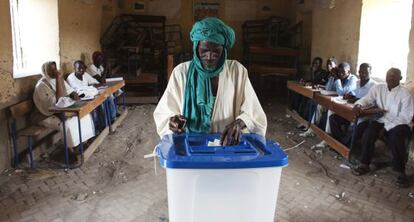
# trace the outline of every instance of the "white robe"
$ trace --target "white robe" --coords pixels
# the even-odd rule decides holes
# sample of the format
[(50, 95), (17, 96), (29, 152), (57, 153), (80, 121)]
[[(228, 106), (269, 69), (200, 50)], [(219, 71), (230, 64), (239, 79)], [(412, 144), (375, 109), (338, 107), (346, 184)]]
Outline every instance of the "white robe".
[[(33, 97), (34, 102), (39, 111), (44, 115), (48, 117), (38, 124), (54, 129), (59, 130), (63, 132), (60, 119), (52, 113), (48, 111), (50, 107), (54, 106), (56, 103), (56, 93), (51, 84), (44, 77), (38, 81), (36, 85)], [(67, 138), (67, 143), (68, 147), (75, 147), (79, 144), (78, 121), (77, 117), (70, 117), (65, 122), (65, 126)], [(95, 130), (93, 121), (91, 115), (87, 115), (81, 118), (81, 123), (82, 141), (84, 142), (89, 139), (95, 136)], [(68, 95), (74, 91), (65, 81), (66, 94)]]
[(93, 98), (95, 96), (99, 93), (98, 89), (92, 85), (99, 84), (99, 82), (87, 73), (85, 72), (82, 77), (82, 80), (78, 79), (73, 71), (67, 78), (67, 81), (72, 88), (80, 95), (85, 93), (85, 97)]
[[(227, 60), (222, 71), (219, 76), (218, 90), (212, 115), (211, 132), (222, 133), (226, 126), (237, 119), (241, 119), (246, 124), (248, 132), (259, 134), (265, 137), (267, 126), (267, 119), (248, 77), (248, 70), (241, 64), (234, 60)], [(174, 68), (166, 89), (154, 112), (154, 118), (159, 136), (173, 133), (169, 130), (169, 118), (175, 115), (183, 114), (184, 93), (186, 82), (186, 77), (190, 62), (186, 62), (180, 64)]]
[(87, 72), (92, 76), (99, 75), (97, 76), (102, 76), (102, 75), (104, 71), (104, 67), (102, 65), (98, 67), (97, 67), (93, 64), (91, 64), (88, 69)]
[(404, 87), (400, 85), (389, 90), (387, 84), (380, 84), (371, 88), (367, 95), (362, 98), (354, 103), (366, 107), (375, 104), (380, 108), (386, 110), (383, 116), (376, 121), (384, 124), (384, 128), (388, 131), (393, 128), (399, 125), (411, 125), (414, 113), (414, 103), (413, 98), (408, 90)]

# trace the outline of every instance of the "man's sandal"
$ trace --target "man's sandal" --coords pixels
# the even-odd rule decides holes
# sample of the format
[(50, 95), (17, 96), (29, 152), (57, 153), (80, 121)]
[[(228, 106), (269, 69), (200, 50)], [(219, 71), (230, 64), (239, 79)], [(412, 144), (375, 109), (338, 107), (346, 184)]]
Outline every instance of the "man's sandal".
[(355, 176), (359, 176), (369, 173), (367, 172), (371, 172), (370, 171), (369, 167), (365, 167), (359, 166), (352, 169), (352, 174), (357, 175)]

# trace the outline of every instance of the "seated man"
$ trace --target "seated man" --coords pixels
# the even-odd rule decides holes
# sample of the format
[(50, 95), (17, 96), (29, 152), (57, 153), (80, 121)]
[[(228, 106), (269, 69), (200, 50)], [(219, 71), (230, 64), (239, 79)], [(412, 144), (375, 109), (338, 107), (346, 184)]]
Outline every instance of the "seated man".
[(104, 57), (103, 53), (99, 51), (95, 51), (92, 55), (92, 59), (93, 63), (90, 65), (87, 71), (90, 75), (101, 83), (105, 83), (106, 77), (106, 71), (108, 71), (104, 69)]
[(154, 117), (158, 133), (161, 137), (167, 134), (174, 133), (189, 132), (201, 133), (222, 132), (221, 145), (234, 145), (239, 143), (240, 136), (243, 129), (265, 136), (267, 125), (267, 120), (264, 112), (249, 80), (247, 70), (239, 62), (232, 60), (227, 60), (228, 49), (234, 45), (235, 37), (234, 31), (217, 18), (206, 18), (194, 24), (190, 36), (193, 43), (193, 60), (179, 64), (173, 71), (166, 89), (154, 112)]
[[(317, 84), (313, 84), (313, 87), (318, 88), (322, 88), (326, 90), (331, 91), (335, 90), (334, 85), (335, 80), (337, 77), (337, 61), (335, 57), (331, 57), (327, 59), (326, 65), (326, 69), (325, 73), (326, 77), (325, 82), (326, 80), (325, 85)], [(312, 100), (308, 100), (306, 104), (306, 106), (305, 119), (314, 123), (313, 118), (318, 119), (320, 119), (323, 114), (323, 113), (327, 111), (321, 106), (317, 106), (317, 104)], [(307, 131), (305, 132), (300, 134), (300, 136), (304, 136), (305, 137), (310, 136), (314, 136), (313, 132), (311, 131)], [(297, 128), (303, 129), (307, 129), (306, 128), (300, 124)]]
[[(356, 88), (357, 84), (357, 77), (350, 72), (350, 65), (347, 63), (341, 63), (338, 67), (338, 72), (337, 77), (339, 77), (333, 81), (333, 87), (338, 95), (341, 96), (348, 93), (352, 93)], [(320, 122), (324, 112), (326, 112), (326, 108), (320, 105), (318, 105), (311, 121), (312, 124), (316, 123), (316, 124)], [(310, 128), (305, 132), (299, 135), (305, 137), (314, 136), (313, 130)], [(321, 143), (316, 146), (321, 147), (326, 146), (326, 142), (325, 144), (323, 140)], [(323, 125), (323, 129), (326, 130), (328, 121)], [(330, 84), (331, 80), (328, 80), (327, 88), (332, 86)], [(329, 127), (328, 132), (329, 134)]]
[[(315, 57), (312, 62), (311, 68), (310, 72), (311, 76), (309, 80), (305, 80), (301, 79), (300, 82), (301, 83), (305, 85), (311, 85), (313, 86), (324, 85), (327, 83), (328, 77), (329, 77), (327, 72), (323, 69), (322, 68), (323, 60), (319, 57)], [(309, 98), (306, 97), (300, 94), (293, 91), (289, 91), (290, 109), (294, 110), (301, 116), (306, 119), (309, 115), (308, 116), (309, 108), (309, 102), (310, 104)], [(305, 128), (307, 127), (301, 124), (296, 128)]]
[[(100, 84), (96, 79), (92, 77), (87, 73), (85, 71), (86, 67), (83, 61), (78, 60), (74, 62), (74, 68), (75, 72), (73, 72), (68, 76), (67, 80), (71, 87), (75, 89), (79, 94), (83, 94), (88, 97), (91, 96), (95, 96), (99, 91), (92, 85), (98, 85)], [(110, 119), (113, 123), (117, 116), (116, 108), (113, 96), (109, 96), (108, 99)], [(99, 130), (106, 128), (104, 113), (104, 109), (102, 105), (98, 110), (99, 120), (97, 120)]]
[(327, 72), (325, 71), (327, 70), (322, 69), (323, 62), (322, 58), (318, 57), (315, 57), (312, 62), (311, 71), (311, 80), (312, 85), (325, 85), (327, 82), (329, 77)]
[(409, 187), (408, 180), (405, 174), (405, 167), (408, 156), (405, 144), (406, 140), (410, 138), (411, 133), (409, 125), (412, 121), (414, 113), (414, 105), (412, 96), (407, 89), (400, 85), (400, 81), (402, 78), (400, 69), (394, 68), (390, 68), (386, 75), (386, 84), (379, 84), (373, 87), (365, 97), (357, 101), (353, 109), (356, 115), (360, 114), (363, 108), (371, 105), (374, 103), (380, 108), (386, 110), (385, 114), (380, 118), (376, 120), (371, 120), (362, 134), (362, 152), (360, 158), (360, 165), (353, 169), (352, 173), (358, 176), (368, 173), (370, 170), (369, 165), (374, 155), (375, 143), (379, 136), (381, 131), (385, 131), (387, 139), (387, 145), (391, 151), (392, 155), (392, 169), (398, 173), (396, 185), (400, 187)]
[(87, 73), (85, 71), (85, 67), (86, 68), (83, 62), (83, 61), (78, 60), (74, 62), (74, 68), (75, 72), (72, 72), (67, 78), (67, 80), (69, 84), (72, 88), (76, 90), (79, 95), (83, 95), (87, 97), (93, 97), (97, 95), (99, 91), (92, 85), (99, 85), (100, 83), (94, 78)]
[[(34, 102), (37, 108), (43, 115), (48, 117), (39, 124), (58, 130), (62, 130), (60, 119), (56, 116), (49, 112), (49, 108), (53, 107), (57, 102), (65, 97), (69, 97), (75, 100), (79, 100), (79, 96), (77, 94), (65, 81), (63, 75), (57, 70), (55, 62), (47, 62), (42, 65), (42, 73), (43, 77), (36, 84), (33, 97)], [(67, 144), (73, 154), (73, 148), (79, 145), (79, 139), (78, 122), (77, 117), (72, 117), (65, 120), (65, 127), (67, 138)], [(95, 136), (94, 124), (90, 115), (87, 115), (81, 118), (82, 134), (82, 141), (85, 142), (89, 139)]]
[[(360, 79), (357, 83), (357, 88), (351, 93), (345, 94), (343, 98), (348, 100), (348, 101), (353, 103), (367, 94), (372, 87), (376, 85), (376, 82), (372, 79), (370, 77), (371, 72), (372, 68), (370, 64), (366, 63), (362, 63), (359, 68), (359, 75)], [(334, 114), (329, 117), (329, 124), (332, 136), (337, 140), (344, 144), (344, 145), (348, 145), (350, 137), (347, 132), (349, 127), (350, 123), (349, 121), (336, 114)], [(360, 124), (366, 119), (360, 119), (357, 124)], [(361, 135), (358, 132), (357, 135)]]
[(334, 86), (335, 81), (338, 77), (338, 70), (337, 65), (338, 63), (335, 57), (330, 57), (327, 61), (326, 68), (327, 66), (327, 81), (324, 87), (325, 90), (330, 91), (334, 91), (335, 89), (335, 84)]

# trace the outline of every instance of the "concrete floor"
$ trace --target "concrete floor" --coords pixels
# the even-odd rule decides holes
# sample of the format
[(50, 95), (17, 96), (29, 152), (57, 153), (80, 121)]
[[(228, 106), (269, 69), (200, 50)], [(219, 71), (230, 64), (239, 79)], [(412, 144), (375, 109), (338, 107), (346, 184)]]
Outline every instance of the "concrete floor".
[[(152, 118), (152, 113), (155, 105), (131, 107), (127, 118), (117, 132), (107, 137), (104, 143), (85, 165), (79, 169), (69, 171), (44, 169), (34, 170), (9, 170), (0, 175), (0, 221), (77, 221), (130, 221), (159, 222), (168, 221), (165, 171), (158, 167), (156, 176), (152, 159), (143, 159), (144, 154), (151, 153), (158, 140)], [(382, 169), (364, 177), (355, 177), (346, 169), (339, 167), (342, 162), (335, 152), (325, 149), (315, 152), (309, 148), (320, 141), (316, 138), (311, 138), (299, 147), (288, 151), (290, 164), (283, 171), (276, 213), (277, 221), (414, 221), (414, 198), (408, 197), (408, 193), (414, 191), (414, 187), (407, 189), (394, 188), (392, 175), (389, 168)], [(279, 142), (285, 148), (291, 147), (304, 140), (298, 136), (295, 121), (285, 116), (285, 106), (267, 103), (263, 105), (269, 120), (268, 137)], [(414, 172), (410, 167), (409, 172)]]

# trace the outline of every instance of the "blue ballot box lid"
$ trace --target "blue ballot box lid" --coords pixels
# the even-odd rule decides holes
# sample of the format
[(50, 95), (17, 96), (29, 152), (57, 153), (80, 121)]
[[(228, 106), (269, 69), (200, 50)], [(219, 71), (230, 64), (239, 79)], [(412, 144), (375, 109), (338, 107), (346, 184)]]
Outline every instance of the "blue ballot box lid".
[(209, 141), (220, 140), (220, 134), (171, 134), (164, 136), (156, 148), (156, 153), (160, 159), (160, 166), (167, 168), (190, 169), (228, 169), (251, 168), (274, 167), (282, 167), (288, 165), (288, 157), (278, 144), (259, 135), (255, 134), (242, 134), (239, 144), (234, 146), (208, 146)]

